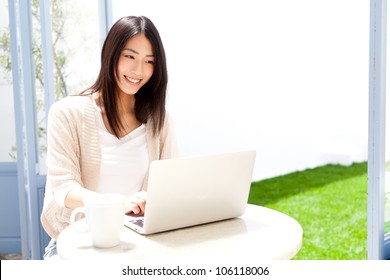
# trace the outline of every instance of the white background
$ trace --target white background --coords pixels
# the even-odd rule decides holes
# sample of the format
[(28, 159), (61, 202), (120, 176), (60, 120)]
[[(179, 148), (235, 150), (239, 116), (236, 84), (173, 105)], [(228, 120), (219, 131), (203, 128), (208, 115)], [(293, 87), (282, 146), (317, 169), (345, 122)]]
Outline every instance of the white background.
[(280, 0), (276, 1), (230, 0), (165, 1), (157, 0), (141, 1), (113, 0), (114, 21), (125, 15), (145, 15), (153, 21), (159, 30), (166, 50), (169, 74), (169, 107), (175, 118), (178, 138), (183, 156), (251, 149), (258, 151), (253, 180), (258, 180), (329, 163), (347, 164), (367, 159), (369, 28), (369, 0)]

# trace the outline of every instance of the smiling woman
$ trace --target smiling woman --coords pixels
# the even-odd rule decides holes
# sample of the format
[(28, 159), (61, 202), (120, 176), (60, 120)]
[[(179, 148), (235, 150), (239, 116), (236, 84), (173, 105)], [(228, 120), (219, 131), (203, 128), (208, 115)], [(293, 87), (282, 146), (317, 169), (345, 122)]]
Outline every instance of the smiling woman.
[(118, 127), (113, 123), (109, 122), (111, 117), (116, 117), (115, 115), (111, 116), (105, 109), (101, 94), (96, 92), (94, 96), (101, 110), (105, 126), (109, 132), (118, 136), (119, 137), (123, 137), (141, 125), (141, 121), (136, 117), (135, 110), (135, 94), (149, 81), (153, 74), (154, 70), (154, 61), (153, 48), (149, 40), (143, 34), (139, 34), (128, 40), (119, 57), (115, 74), (116, 86), (116, 97), (118, 101), (117, 110), (120, 116), (121, 122)]
[(50, 110), (48, 121), (48, 154), (46, 163), (48, 169), (43, 210), (41, 220), (43, 227), (52, 239), (46, 250), (45, 259), (56, 255), (56, 240), (60, 232), (70, 224), (69, 216), (74, 208), (82, 206), (85, 198), (103, 193), (119, 193), (126, 196), (125, 213), (143, 214), (147, 197), (147, 178), (149, 165), (151, 161), (174, 157), (177, 153), (171, 119), (165, 109), (167, 74), (164, 49), (158, 32), (152, 21), (143, 16), (125, 16), (117, 21), (109, 31), (102, 49), (100, 72), (94, 84), (76, 96), (68, 96), (53, 104)]
[[(165, 118), (165, 107), (166, 91), (168, 79), (164, 48), (158, 31), (151, 21), (145, 17), (124, 17), (117, 21), (111, 29), (103, 46), (101, 68), (98, 78), (94, 84), (85, 93), (92, 92), (102, 110), (110, 131), (118, 137), (126, 133), (123, 129), (126, 119), (122, 120), (118, 115), (123, 113), (125, 117), (136, 116), (137, 120), (142, 123), (146, 123), (148, 119), (153, 124), (153, 131), (156, 135), (161, 129)], [(122, 102), (126, 102), (123, 106), (132, 105), (127, 107), (127, 111), (123, 112), (121, 107), (117, 106)], [(138, 85), (133, 81), (140, 80)], [(131, 108), (134, 112), (129, 111)], [(132, 123), (134, 120), (129, 119)]]

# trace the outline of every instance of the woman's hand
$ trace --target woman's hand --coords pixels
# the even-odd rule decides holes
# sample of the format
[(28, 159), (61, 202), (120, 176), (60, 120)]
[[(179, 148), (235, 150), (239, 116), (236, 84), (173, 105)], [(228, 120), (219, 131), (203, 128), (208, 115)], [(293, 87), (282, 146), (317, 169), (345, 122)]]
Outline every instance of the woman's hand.
[(137, 192), (130, 196), (126, 198), (125, 203), (125, 213), (128, 214), (142, 215), (144, 214), (146, 202), (147, 192), (143, 191), (139, 192)]

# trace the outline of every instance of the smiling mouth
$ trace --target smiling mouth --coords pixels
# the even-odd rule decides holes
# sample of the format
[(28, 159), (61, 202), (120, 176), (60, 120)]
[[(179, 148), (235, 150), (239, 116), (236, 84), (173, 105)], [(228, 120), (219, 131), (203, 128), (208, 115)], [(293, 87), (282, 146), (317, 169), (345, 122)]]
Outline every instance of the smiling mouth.
[(123, 77), (127, 78), (125, 79), (134, 84), (139, 84), (141, 81), (141, 79), (134, 79), (130, 77), (126, 76)]

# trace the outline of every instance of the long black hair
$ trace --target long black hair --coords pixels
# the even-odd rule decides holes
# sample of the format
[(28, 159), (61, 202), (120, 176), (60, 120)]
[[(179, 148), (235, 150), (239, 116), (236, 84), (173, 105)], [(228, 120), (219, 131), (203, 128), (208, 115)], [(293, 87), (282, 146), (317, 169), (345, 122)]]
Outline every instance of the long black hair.
[(127, 16), (118, 20), (111, 28), (106, 38), (102, 49), (101, 58), (101, 65), (100, 72), (95, 83), (88, 89), (84, 92), (101, 92), (102, 101), (109, 125), (113, 133), (119, 138), (120, 132), (123, 126), (118, 113), (117, 108), (118, 98), (116, 92), (116, 82), (118, 61), (122, 50), (125, 46), (127, 41), (136, 35), (142, 33), (149, 40), (152, 45), (155, 59), (154, 64), (154, 70), (151, 78), (135, 95), (135, 113), (137, 120), (143, 123), (151, 122), (154, 135), (158, 135), (163, 126), (165, 117), (165, 110), (166, 92), (168, 80), (165, 52), (163, 46), (159, 33), (157, 29), (150, 19), (144, 16)]

